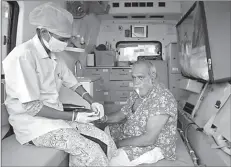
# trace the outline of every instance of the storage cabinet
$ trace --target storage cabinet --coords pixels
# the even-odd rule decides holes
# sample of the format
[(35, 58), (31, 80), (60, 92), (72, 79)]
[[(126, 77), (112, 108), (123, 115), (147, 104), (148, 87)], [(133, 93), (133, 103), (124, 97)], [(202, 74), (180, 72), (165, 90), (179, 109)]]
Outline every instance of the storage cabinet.
[(109, 89), (116, 90), (132, 90), (133, 84), (133, 82), (131, 81), (111, 81), (109, 82), (105, 82), (104, 85), (105, 90), (111, 90)]
[(183, 77), (181, 73), (179, 59), (177, 47), (177, 43), (171, 43), (166, 46), (166, 56), (168, 63), (168, 70), (169, 82), (168, 87), (169, 89), (172, 93), (178, 102), (180, 100), (180, 96), (181, 96), (183, 92), (179, 87), (179, 81), (184, 78)]
[(93, 89), (92, 87), (93, 97), (93, 98), (95, 101), (102, 102), (104, 101), (103, 86), (103, 80), (101, 79), (97, 79), (99, 80), (94, 81), (92, 85)]
[(168, 61), (168, 66), (170, 75), (171, 74), (179, 74), (181, 73), (180, 66), (179, 58), (178, 54), (177, 43), (169, 43), (166, 47), (166, 58)]
[(102, 81), (109, 81), (109, 69), (105, 68), (87, 68), (83, 71), (83, 75), (87, 77), (98, 76), (96, 77), (100, 77), (104, 80)]
[(104, 93), (103, 92), (104, 101), (111, 101), (111, 97), (110, 96), (111, 94), (109, 90), (105, 90), (103, 91)]
[(111, 69), (110, 74), (110, 80), (113, 80), (111, 81), (116, 80), (114, 81), (120, 80), (118, 81), (125, 80), (132, 80), (131, 71), (133, 70), (129, 69)]
[[(98, 102), (102, 104), (104, 103), (104, 99), (103, 84), (102, 86), (103, 80), (99, 77), (91, 76), (93, 77), (85, 77), (77, 80), (83, 85), (83, 86), (89, 94), (93, 97), (94, 101)], [(67, 103), (72, 104), (82, 105), (89, 109), (90, 109), (90, 104), (79, 95), (75, 92), (67, 88), (62, 86), (60, 91), (59, 93), (60, 97), (60, 101), (63, 103)]]
[(103, 98), (105, 110), (106, 113), (111, 112), (117, 111), (123, 106), (130, 95), (132, 91), (132, 86), (131, 68), (129, 67), (124, 68), (110, 67), (86, 67), (86, 70), (84, 70), (84, 76), (89, 76), (87, 77), (95, 76), (99, 76), (103, 79), (103, 83), (102, 87), (103, 91)]
[(111, 100), (112, 101), (126, 101), (130, 95), (130, 91), (122, 90), (111, 90), (110, 92), (111, 96), (110, 94)]
[[(99, 76), (103, 79), (103, 83), (102, 87), (103, 91), (103, 97), (105, 112), (107, 113), (117, 111), (124, 105), (131, 94), (133, 90), (132, 73), (132, 68), (130, 67), (87, 67), (84, 71), (84, 76), (89, 77), (96, 76), (100, 77)], [(155, 60), (157, 61), (153, 61), (154, 66), (155, 65), (157, 72), (159, 80), (162, 83), (167, 87), (168, 87), (168, 80), (167, 63), (164, 61)]]

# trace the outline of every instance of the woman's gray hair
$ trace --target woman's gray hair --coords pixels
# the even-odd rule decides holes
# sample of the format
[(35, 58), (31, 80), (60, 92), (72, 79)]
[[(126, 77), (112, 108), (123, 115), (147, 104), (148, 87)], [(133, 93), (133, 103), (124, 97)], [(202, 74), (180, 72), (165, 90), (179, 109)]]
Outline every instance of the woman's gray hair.
[(152, 61), (144, 60), (139, 60), (137, 61), (132, 65), (142, 64), (146, 65), (147, 68), (148, 66), (149, 72), (149, 76), (151, 77), (152, 81), (153, 84), (157, 79), (157, 73), (156, 68), (153, 62)]

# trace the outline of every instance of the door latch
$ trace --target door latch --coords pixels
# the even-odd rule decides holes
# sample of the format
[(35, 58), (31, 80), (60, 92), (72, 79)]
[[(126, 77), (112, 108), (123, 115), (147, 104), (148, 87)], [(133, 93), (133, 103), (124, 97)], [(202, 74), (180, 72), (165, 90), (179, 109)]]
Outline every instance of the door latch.
[(10, 43), (10, 38), (8, 38), (8, 37), (4, 35), (3, 44), (4, 45), (6, 45)]
[(215, 108), (219, 109), (221, 104), (221, 101), (219, 100), (217, 100), (215, 106)]

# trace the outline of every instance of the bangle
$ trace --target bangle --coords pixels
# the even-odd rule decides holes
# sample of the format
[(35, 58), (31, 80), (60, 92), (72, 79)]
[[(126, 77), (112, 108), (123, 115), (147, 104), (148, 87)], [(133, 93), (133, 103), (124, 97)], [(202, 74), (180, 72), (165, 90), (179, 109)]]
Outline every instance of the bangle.
[(75, 113), (74, 110), (72, 116), (72, 121), (74, 121), (74, 117)]
[(84, 92), (82, 95), (82, 99), (84, 95), (88, 93), (89, 92)]
[(105, 124), (108, 120), (108, 117), (109, 116), (105, 115), (105, 122), (104, 120)]

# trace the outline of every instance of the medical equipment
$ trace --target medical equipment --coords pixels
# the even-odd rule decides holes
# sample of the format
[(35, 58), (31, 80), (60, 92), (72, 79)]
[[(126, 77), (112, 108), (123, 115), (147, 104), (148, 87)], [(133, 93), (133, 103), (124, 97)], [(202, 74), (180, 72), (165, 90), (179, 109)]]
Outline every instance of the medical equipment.
[(180, 63), (184, 76), (196, 79), (200, 79), (206, 81), (213, 82), (229, 81), (231, 77), (230, 70), (226, 69), (231, 66), (230, 47), (228, 44), (230, 44), (230, 3), (228, 2), (220, 3), (216, 2), (200, 1), (196, 1), (193, 5), (177, 24), (176, 26), (177, 30), (178, 42), (179, 55)]
[(95, 54), (93, 53), (89, 54), (87, 56), (87, 64), (88, 68), (90, 66), (95, 66)]
[(96, 66), (114, 66), (115, 60), (116, 60), (116, 56), (115, 51), (101, 51), (95, 50), (95, 60)]

